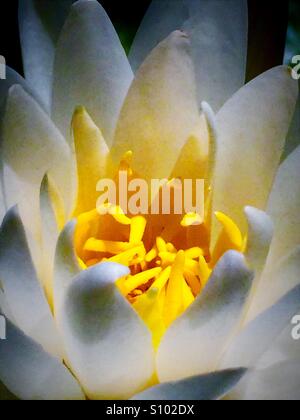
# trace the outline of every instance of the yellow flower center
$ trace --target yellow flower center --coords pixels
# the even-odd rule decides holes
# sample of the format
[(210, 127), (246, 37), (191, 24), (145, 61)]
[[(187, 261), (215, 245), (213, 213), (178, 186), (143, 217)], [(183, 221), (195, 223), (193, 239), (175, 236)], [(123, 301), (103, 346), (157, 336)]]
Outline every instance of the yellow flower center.
[[(223, 229), (213, 251), (210, 253), (210, 230), (211, 221), (208, 216), (204, 221), (196, 214), (177, 215), (171, 214), (127, 216), (119, 206), (113, 206), (109, 214), (101, 215), (96, 209), (88, 212), (82, 213), (77, 216), (77, 227), (75, 237), (75, 245), (79, 261), (83, 269), (105, 261), (113, 262), (125, 265), (130, 269), (130, 275), (117, 281), (117, 285), (121, 293), (131, 304), (152, 332), (154, 348), (157, 348), (168, 326), (188, 308), (202, 291), (209, 279), (213, 268), (226, 251), (231, 250), (244, 251), (244, 240), (240, 231), (231, 219), (221, 213), (216, 213), (216, 217), (222, 225)], [(134, 174), (127, 159), (132, 156), (128, 152), (120, 164), (119, 171), (127, 170), (129, 177), (133, 178)]]

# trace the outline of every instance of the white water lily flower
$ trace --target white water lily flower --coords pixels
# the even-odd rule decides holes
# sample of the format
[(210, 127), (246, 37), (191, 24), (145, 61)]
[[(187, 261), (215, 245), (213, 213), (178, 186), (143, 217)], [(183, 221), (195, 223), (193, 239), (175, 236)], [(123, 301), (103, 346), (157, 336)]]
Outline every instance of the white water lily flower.
[[(299, 399), (300, 369), (299, 342), (291, 339), (291, 318), (300, 312), (299, 255), (300, 249), (300, 227), (299, 146), (280, 164), (299, 89), (287, 67), (276, 67), (244, 86), (247, 39), (247, 1), (179, 0), (153, 1), (138, 33), (130, 54), (133, 72), (113, 27), (102, 7), (95, 0), (59, 1), (54, 14), (52, 1), (22, 0), (20, 8), (20, 26), (26, 81), (9, 68), (7, 81), (1, 81), (2, 145), (1, 209), (3, 220), (0, 236), (0, 307), (7, 320), (7, 340), (0, 340), (0, 379), (3, 386), (22, 399), (219, 399), (223, 397), (246, 399)], [(205, 221), (200, 225), (193, 225), (198, 215), (131, 216), (120, 213), (102, 216), (95, 210), (97, 181), (107, 176), (115, 177), (119, 170), (126, 171), (130, 177), (205, 179), (207, 184)]]

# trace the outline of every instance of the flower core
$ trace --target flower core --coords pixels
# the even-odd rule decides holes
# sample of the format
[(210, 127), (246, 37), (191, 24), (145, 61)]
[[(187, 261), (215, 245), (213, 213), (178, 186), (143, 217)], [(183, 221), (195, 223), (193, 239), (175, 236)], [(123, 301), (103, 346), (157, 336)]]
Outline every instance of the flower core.
[[(141, 317), (152, 332), (154, 348), (157, 348), (167, 328), (178, 317), (191, 305), (207, 283), (213, 268), (226, 251), (233, 249), (242, 252), (244, 242), (241, 232), (230, 218), (220, 212), (215, 214), (223, 228), (218, 240), (212, 252), (210, 252), (210, 229), (211, 221), (209, 217), (199, 223), (199, 214), (139, 215), (133, 216), (124, 214), (120, 206), (106, 204), (111, 210), (105, 214), (100, 214), (97, 209), (80, 214), (77, 218), (77, 227), (75, 237), (76, 250), (81, 267), (85, 269), (98, 263), (107, 261), (121, 264), (129, 267), (131, 273), (128, 277), (117, 280), (117, 285), (120, 291)], [(128, 152), (119, 167), (119, 171), (127, 170), (130, 178), (135, 177), (127, 157), (132, 155)]]

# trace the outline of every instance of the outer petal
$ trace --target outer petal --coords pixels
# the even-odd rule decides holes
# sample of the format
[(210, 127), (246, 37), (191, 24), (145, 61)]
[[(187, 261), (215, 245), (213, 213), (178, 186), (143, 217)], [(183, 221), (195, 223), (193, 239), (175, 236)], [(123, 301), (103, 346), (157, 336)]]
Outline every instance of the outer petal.
[(2, 178), (0, 173), (0, 223), (2, 222), (4, 215), (5, 217), (6, 210), (4, 194), (2, 190)]
[(60, 314), (67, 291), (73, 280), (81, 271), (74, 247), (74, 240), (76, 224), (76, 220), (71, 220), (65, 227), (61, 233), (58, 240), (56, 250), (54, 272), (54, 309), (56, 315)]
[[(27, 84), (25, 80), (17, 73), (13, 70), (7, 66), (6, 69), (6, 79), (2, 80), (0, 84), (0, 120), (2, 121), (3, 116), (5, 112), (6, 103), (9, 90), (13, 85), (18, 84), (22, 85), (24, 89), (28, 92), (30, 92), (30, 89)], [(1, 223), (5, 214), (8, 209), (6, 205), (5, 194), (4, 195), (3, 173), (2, 140), (0, 137), (0, 221)]]
[(55, 358), (46, 353), (37, 343), (24, 334), (11, 323), (7, 320), (7, 339), (0, 341), (0, 377), (7, 388), (21, 399), (28, 400), (70, 400), (85, 399), (79, 385), (64, 365)]
[(245, 81), (247, 54), (248, 30), (248, 24), (247, 1), (243, 0), (238, 1), (234, 0), (203, 0), (199, 1), (189, 1), (190, 14), (191, 18), (184, 24), (183, 28), (191, 38), (193, 58), (196, 70), (197, 84), (199, 104), (203, 101), (208, 102), (216, 112), (218, 111), (231, 96), (240, 88), (244, 85)]
[(256, 272), (260, 273), (265, 265), (266, 259), (268, 255), (271, 243), (273, 237), (273, 233), (274, 227), (271, 218), (264, 212), (260, 210), (250, 207), (245, 207), (245, 213), (247, 218), (248, 224), (248, 237), (246, 255), (248, 261), (250, 265)]
[(300, 312), (300, 286), (298, 286), (287, 294), (277, 303), (259, 316), (246, 327), (232, 343), (227, 350), (220, 365), (220, 369), (234, 368), (239, 366), (254, 367), (257, 362), (273, 345), (276, 338), (278, 338), (288, 325), (291, 326), (290, 332), (292, 330), (291, 321), (294, 315)]
[(279, 169), (271, 195), (268, 204), (268, 212), (274, 221), (275, 229), (274, 239), (272, 243), (268, 264), (272, 268), (276, 262), (293, 250), (296, 246), (300, 245), (300, 225), (299, 220), (300, 198), (300, 185), (299, 181), (300, 173), (300, 145), (282, 164)]
[(19, 21), (21, 42), (25, 75), (32, 88), (40, 96), (48, 110), (50, 109), (52, 85), (52, 74), (56, 43), (64, 22), (73, 0), (43, 0), (42, 2), (38, 0), (21, 0), (19, 3)]
[(41, 232), (42, 236), (41, 240), (42, 248), (41, 246), (42, 258), (41, 266), (39, 274), (42, 281), (48, 298), (50, 302), (53, 302), (53, 271), (55, 250), (60, 227), (64, 225), (64, 220), (65, 220), (62, 201), (55, 187), (48, 176), (46, 175), (42, 183), (40, 193), (41, 228)]
[(112, 140), (116, 123), (123, 102), (133, 77), (128, 60), (117, 35), (107, 15), (101, 5), (96, 1), (81, 1), (72, 6), (70, 14), (64, 26), (58, 43), (54, 69), (53, 102), (53, 119), (64, 135), (69, 138), (69, 129), (74, 109), (80, 105), (85, 107), (95, 123), (103, 132), (105, 139), (109, 144)]
[(183, 378), (189, 376), (214, 371), (230, 336), (239, 319), (252, 282), (253, 274), (247, 269), (242, 255), (234, 251), (230, 251), (224, 256), (215, 269), (209, 282), (205, 289), (183, 316), (176, 320), (166, 333), (159, 348), (157, 364), (159, 379), (164, 382)]
[[(283, 158), (285, 158), (295, 150), (300, 144), (300, 95), (298, 95), (298, 99), (295, 111), (294, 116), (288, 135), (286, 142), (285, 147)], [(299, 81), (299, 85), (300, 87), (300, 83)]]
[(130, 273), (127, 268), (114, 263), (104, 263), (83, 272), (76, 278), (68, 290), (59, 322), (62, 329), (68, 361), (73, 371), (79, 379), (88, 397), (92, 399), (125, 399), (144, 388), (154, 372), (154, 354), (151, 341), (151, 334), (130, 305), (119, 292), (114, 283), (117, 279)]
[(299, 401), (300, 397), (300, 361), (289, 361), (283, 363), (277, 364), (269, 368), (262, 370), (257, 370), (250, 372), (231, 395), (232, 399), (255, 400), (280, 401), (290, 401), (292, 400)]
[(275, 303), (287, 293), (295, 287), (300, 284), (299, 271), (300, 273), (300, 245), (288, 255), (280, 260), (270, 271), (265, 270), (259, 283), (257, 291), (255, 295), (248, 315), (248, 319), (253, 319), (255, 316)]
[(20, 86), (16, 85), (10, 89), (3, 126), (3, 149), (5, 194), (8, 207), (18, 204), (27, 229), (38, 238), (39, 232), (39, 198), (40, 186), (45, 173), (49, 172), (65, 200), (66, 206), (71, 199), (70, 195), (70, 150), (64, 139), (46, 114), (33, 99)]
[(137, 395), (132, 399), (136, 400), (198, 400), (216, 400), (221, 398), (227, 394), (234, 386), (236, 386), (246, 372), (244, 369), (237, 369), (235, 370), (221, 371), (200, 376), (196, 376), (179, 381), (160, 384), (149, 389)]
[(6, 79), (2, 80), (1, 79), (0, 88), (0, 113), (1, 117), (5, 110), (6, 101), (9, 89), (14, 85), (17, 84), (21, 85), (25, 90), (31, 94), (32, 94), (32, 92), (29, 87), (25, 79), (12, 69), (7, 66), (6, 67)]
[(215, 177), (214, 208), (227, 214), (242, 228), (246, 229), (246, 222), (243, 216), (243, 208), (248, 205), (262, 209), (265, 209), (271, 188), (279, 163), (285, 140), (296, 102), (298, 87), (296, 82), (292, 79), (290, 70), (286, 67), (277, 67), (258, 77), (243, 88), (227, 102), (217, 115), (217, 124), (219, 136)]
[(145, 15), (138, 31), (136, 35), (130, 51), (129, 58), (131, 64), (134, 71), (137, 70), (152, 50), (172, 32), (181, 29), (184, 23), (190, 16), (188, 5), (188, 1), (184, 0), (164, 0), (163, 2), (159, 0), (153, 0)]
[(59, 356), (62, 354), (59, 340), (53, 318), (49, 307), (36, 275), (28, 247), (24, 230), (16, 209), (12, 209), (6, 216), (2, 225), (0, 233), (0, 274), (6, 299), (13, 316), (19, 327), (26, 333), (42, 345), (46, 350), (55, 355)]
[(247, 43), (247, 2), (243, 0), (237, 2), (233, 0), (163, 0), (165, 1), (154, 0), (150, 6), (139, 29), (130, 52), (130, 60), (135, 71), (153, 48), (174, 30), (182, 29), (190, 35), (196, 72), (199, 104), (204, 100), (210, 103), (216, 111), (244, 84), (245, 78)]
[(181, 32), (177, 31), (172, 34), (153, 51), (140, 68), (132, 85), (121, 113), (112, 150), (112, 156), (117, 164), (127, 151), (132, 150), (134, 157), (134, 168), (138, 174), (148, 179), (169, 177), (181, 150), (198, 122), (199, 116), (196, 99), (193, 67), (190, 55), (190, 46), (188, 38)]

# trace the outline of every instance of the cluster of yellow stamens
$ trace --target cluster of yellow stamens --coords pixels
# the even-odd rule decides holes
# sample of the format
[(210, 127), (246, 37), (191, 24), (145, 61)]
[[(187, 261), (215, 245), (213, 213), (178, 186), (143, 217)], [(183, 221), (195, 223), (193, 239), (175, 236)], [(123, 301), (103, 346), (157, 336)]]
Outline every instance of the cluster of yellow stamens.
[[(159, 345), (160, 341), (168, 326), (190, 306), (206, 284), (209, 278), (214, 265), (227, 249), (233, 249), (242, 250), (243, 243), (241, 233), (231, 220), (221, 213), (217, 213), (217, 217), (223, 225), (223, 231), (212, 255), (208, 254), (207, 247), (195, 246), (188, 247), (188, 241), (183, 241), (181, 248), (179, 238), (173, 242), (168, 242), (161, 236), (155, 236), (151, 224), (151, 217), (141, 216), (128, 217), (122, 212), (121, 208), (115, 207), (106, 215), (100, 215), (96, 210), (80, 215), (78, 219), (75, 241), (77, 253), (83, 269), (101, 262), (107, 261), (121, 264), (130, 268), (130, 275), (117, 281), (117, 285), (120, 291), (128, 300), (151, 330), (155, 349)], [(188, 215), (182, 218), (178, 228), (187, 238), (190, 229), (196, 229), (200, 227), (187, 222), (195, 220), (196, 216)]]

